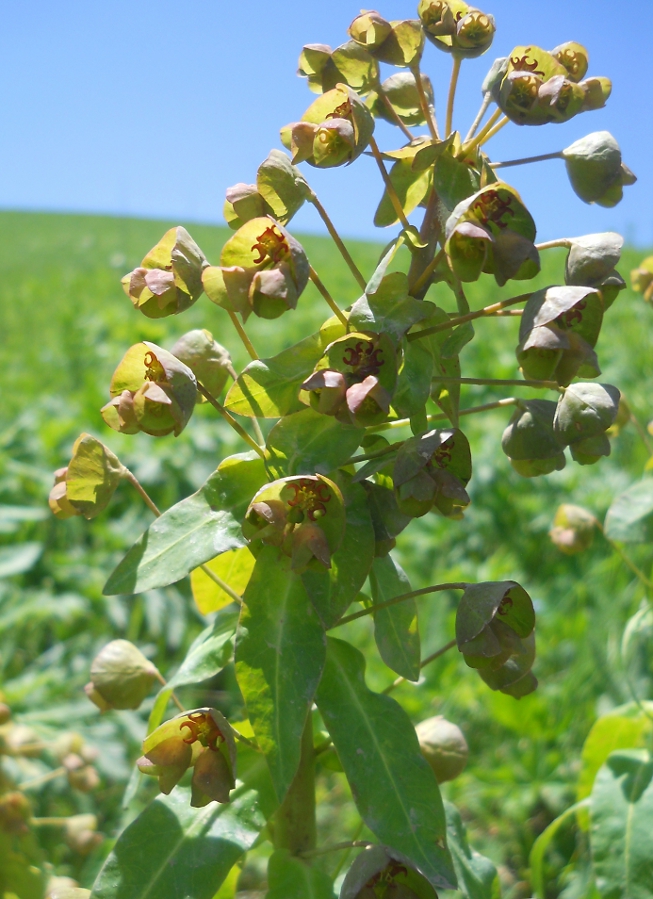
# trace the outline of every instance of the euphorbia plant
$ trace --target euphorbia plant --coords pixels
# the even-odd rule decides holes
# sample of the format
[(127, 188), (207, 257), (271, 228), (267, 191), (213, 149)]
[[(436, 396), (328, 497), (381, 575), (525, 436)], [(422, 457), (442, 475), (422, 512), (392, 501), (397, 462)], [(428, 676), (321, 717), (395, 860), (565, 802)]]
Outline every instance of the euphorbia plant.
[[(392, 553), (398, 536), (415, 518), (434, 513), (458, 521), (469, 504), (473, 451), (463, 431), (464, 415), (513, 406), (502, 444), (517, 473), (530, 478), (564, 468), (568, 446), (574, 461), (590, 465), (611, 451), (606, 433), (618, 414), (619, 390), (594, 381), (601, 374), (595, 348), (605, 315), (624, 283), (616, 271), (621, 245), (618, 235), (602, 234), (537, 243), (535, 222), (518, 192), (499, 177), (505, 167), (553, 157), (564, 158), (573, 189), (584, 201), (613, 206), (632, 177), (611, 134), (598, 132), (553, 155), (494, 163), (486, 151), (493, 134), (510, 122), (527, 127), (559, 122), (605, 105), (611, 82), (587, 76), (588, 53), (573, 41), (548, 51), (529, 44), (494, 62), (482, 85), (482, 107), (466, 135), (453, 129), (454, 100), (461, 64), (488, 51), (496, 28), (492, 16), (459, 0), (421, 0), (416, 20), (390, 21), (370, 10), (354, 18), (343, 46), (306, 45), (298, 69), (318, 97), (297, 120), (280, 129), (286, 153), (275, 148), (258, 169), (255, 183), (240, 183), (227, 190), (225, 217), (234, 233), (212, 266), (184, 228), (171, 229), (122, 284), (137, 310), (151, 318), (180, 314), (204, 293), (230, 317), (252, 361), (236, 374), (227, 353), (206, 330), (184, 334), (170, 351), (144, 341), (130, 348), (116, 369), (101, 416), (114, 431), (176, 436), (188, 425), (196, 401), (209, 402), (244, 441), (243, 452), (224, 459), (198, 492), (161, 514), (134, 477), (102, 443), (85, 435), (52, 492), (51, 505), (58, 516), (99, 514), (122, 478), (135, 485), (157, 518), (108, 578), (105, 594), (134, 594), (173, 583), (202, 567), (214, 590), (200, 607), (219, 614), (154, 704), (138, 769), (157, 778), (162, 794), (124, 831), (95, 883), (96, 896), (194, 896), (234, 896), (234, 868), (257, 843), (270, 842), (269, 899), (333, 895), (335, 873), (328, 853), (362, 849), (339, 886), (344, 899), (433, 897), (437, 889), (458, 888), (469, 896), (492, 895), (497, 874), (490, 862), (471, 854), (456, 809), (443, 805), (437, 782), (459, 772), (464, 738), (437, 722), (417, 730), (396, 700), (366, 687), (364, 656), (337, 630), (353, 619), (370, 617), (381, 660), (402, 680), (417, 681), (424, 665), (455, 648), (490, 688), (519, 699), (535, 689), (535, 612), (527, 589), (513, 581), (475, 583), (475, 579), (414, 589)], [(371, 154), (384, 184), (375, 224), (395, 229), (374, 271), (361, 273), (310, 184), (310, 170), (351, 164)], [(344, 310), (287, 226), (304, 202), (314, 205), (361, 290), (360, 299)], [(520, 317), (514, 378), (498, 381), (461, 375), (461, 351), (475, 336), (472, 321), (503, 315)], [(273, 320), (292, 313), (310, 279), (332, 313), (317, 332), (272, 358), (260, 358), (245, 328), (250, 315)], [(315, 773), (333, 748), (360, 815), (359, 833), (344, 833), (338, 845), (321, 845), (316, 820)], [(230, 722), (215, 708), (185, 709), (163, 721), (174, 688), (233, 663), (248, 720)], [(421, 658), (416, 596), (462, 590), (454, 635), (444, 634), (441, 650)], [(109, 687), (94, 676), (88, 693), (117, 708), (131, 707), (154, 674), (127, 661), (123, 677), (112, 667)], [(444, 118), (435, 116), (439, 80), (422, 73), (422, 57), (429, 44), (452, 57), (452, 71)], [(530, 292), (527, 284), (540, 272), (540, 253), (556, 246), (569, 250), (563, 283)], [(490, 274), (498, 286), (520, 281), (514, 296), (471, 311), (464, 286)], [(478, 408), (460, 408), (461, 384), (518, 387), (520, 397), (501, 397)], [(381, 151), (373, 135), (378, 116), (397, 126), (397, 144)], [(400, 69), (382, 81), (380, 63)], [(219, 398), (229, 375), (234, 379), (224, 399)]]

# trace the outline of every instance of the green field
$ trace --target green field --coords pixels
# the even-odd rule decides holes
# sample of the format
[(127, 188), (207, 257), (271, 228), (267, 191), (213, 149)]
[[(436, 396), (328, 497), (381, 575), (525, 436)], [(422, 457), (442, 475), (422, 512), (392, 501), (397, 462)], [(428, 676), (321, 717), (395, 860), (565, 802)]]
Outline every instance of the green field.
[[(122, 487), (108, 514), (90, 524), (79, 519), (56, 523), (44, 512), (53, 469), (66, 464), (74, 438), (84, 429), (103, 439), (138, 476), (163, 508), (194, 491), (225, 455), (244, 448), (209, 408), (200, 408), (181, 438), (125, 437), (104, 426), (98, 410), (107, 401), (110, 375), (128, 346), (144, 338), (168, 347), (186, 330), (203, 326), (231, 350), (237, 370), (248, 362), (226, 313), (203, 297), (181, 317), (150, 321), (134, 311), (119, 282), (172, 223), (103, 217), (4, 212), (0, 216), (0, 573), (0, 686), (18, 718), (49, 740), (63, 729), (84, 732), (100, 750), (101, 791), (75, 800), (53, 788), (38, 795), (39, 815), (95, 810), (108, 837), (125, 822), (119, 801), (145, 725), (141, 713), (114, 713), (102, 719), (81, 693), (93, 653), (112, 636), (127, 636), (149, 651), (165, 673), (174, 669), (187, 645), (205, 623), (194, 609), (186, 582), (134, 598), (101, 596), (108, 572), (149, 522), (148, 515)], [(500, 438), (511, 412), (504, 409), (462, 420), (473, 450), (472, 504), (462, 523), (429, 516), (414, 522), (399, 538), (398, 553), (416, 588), (435, 581), (516, 579), (532, 593), (538, 613), (538, 692), (520, 701), (490, 690), (453, 653), (427, 668), (423, 684), (401, 686), (399, 699), (415, 720), (440, 712), (461, 726), (470, 744), (470, 763), (464, 775), (443, 790), (460, 807), (476, 847), (501, 864), (504, 885), (515, 898), (531, 895), (527, 882), (528, 853), (537, 834), (574, 800), (580, 748), (598, 712), (632, 699), (615, 644), (643, 596), (637, 581), (600, 536), (583, 556), (563, 557), (546, 536), (558, 503), (572, 500), (602, 518), (614, 497), (640, 476), (649, 454), (632, 426), (615, 438), (611, 457), (593, 468), (574, 465), (537, 482), (519, 478), (500, 449)], [(608, 313), (597, 349), (605, 382), (618, 384), (641, 422), (651, 421), (650, 356), (653, 314), (637, 295), (626, 289)], [(463, 375), (515, 379), (518, 320), (510, 317), (479, 322), (492, 338), (463, 350)], [(309, 335), (331, 313), (311, 285), (295, 310), (278, 323), (252, 319), (247, 329), (261, 356), (269, 356)], [(360, 294), (339, 256), (323, 237), (300, 237), (312, 263), (342, 308)], [(454, 596), (439, 594), (420, 600), (422, 636), (425, 655), (452, 638)], [(108, 845), (84, 860), (72, 855), (53, 833), (42, 840), (55, 869), (88, 885)], [(215, 703), (236, 715), (230, 671), (192, 695), (196, 706)], [(324, 775), (321, 829), (337, 840), (332, 809), (349, 801), (334, 773)], [(184, 223), (212, 263), (216, 263), (228, 230)], [(522, 291), (513, 285), (500, 290), (487, 275), (468, 291), (472, 309)], [(462, 409), (515, 393), (534, 397), (529, 389), (464, 387)], [(536, 286), (561, 283), (564, 256), (549, 250)], [(349, 243), (362, 272), (371, 274), (383, 244)], [(550, 869), (562, 872), (577, 848), (570, 831), (555, 844)], [(381, 689), (392, 681), (392, 674), (369, 652), (369, 685)], [(372, 646), (369, 622), (348, 624), (352, 639), (364, 650)], [(649, 572), (652, 554), (647, 546), (630, 548), (633, 559)], [(619, 267), (625, 278), (643, 254), (627, 250)], [(650, 668), (644, 667), (637, 690), (652, 699)], [(38, 774), (38, 763), (25, 760), (20, 780)], [(433, 288), (427, 299), (440, 300), (439, 289)]]

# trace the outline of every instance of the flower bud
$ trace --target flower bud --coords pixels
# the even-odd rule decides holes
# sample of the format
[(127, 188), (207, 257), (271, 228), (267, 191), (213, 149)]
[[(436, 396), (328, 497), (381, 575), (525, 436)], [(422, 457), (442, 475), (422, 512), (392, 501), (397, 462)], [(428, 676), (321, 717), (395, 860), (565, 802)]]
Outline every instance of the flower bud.
[(435, 716), (421, 722), (416, 726), (416, 730), (422, 754), (432, 768), (439, 784), (454, 779), (460, 775), (466, 766), (469, 752), (467, 743), (463, 734), (458, 726), (448, 721), (442, 716)]
[[(408, 126), (418, 126), (425, 123), (424, 114), (415, 76), (412, 72), (398, 72), (388, 78), (380, 85), (371, 105), (372, 112), (375, 116), (380, 117), (391, 123), (396, 125), (396, 120), (387, 106), (388, 101), (397, 117)], [(430, 79), (426, 74), (421, 74), (421, 81), (428, 105), (432, 106), (434, 102), (434, 96), (433, 87)]]
[[(61, 876), (51, 876), (46, 886), (45, 899), (86, 899), (90, 894), (90, 890), (80, 890), (77, 881), (69, 877)], [(77, 892), (84, 895), (77, 896)]]
[(156, 667), (131, 642), (124, 640), (114, 640), (105, 646), (91, 663), (91, 682), (84, 687), (88, 697), (103, 711), (110, 709), (137, 709), (150, 691), (158, 673)]
[(621, 151), (618, 144), (609, 132), (604, 131), (593, 133), (573, 143), (562, 152), (572, 188), (583, 201), (589, 204), (594, 203), (606, 207), (613, 207), (623, 198), (623, 185), (631, 185), (636, 182), (636, 177), (622, 162)]
[(202, 292), (202, 270), (208, 264), (204, 255), (184, 227), (177, 227), (169, 230), (160, 241), (146, 256), (139, 267), (122, 279), (122, 286), (136, 308), (149, 318), (159, 318), (182, 312), (196, 302)]
[(579, 82), (584, 78), (589, 66), (589, 57), (586, 48), (577, 42), (569, 41), (558, 46), (551, 51), (551, 55), (566, 68), (567, 76), (571, 82)]
[(150, 342), (145, 341), (131, 347), (121, 361), (112, 378), (110, 392), (113, 399), (100, 410), (105, 423), (115, 430), (124, 433), (134, 433), (142, 431), (153, 436), (162, 436), (172, 433), (177, 437), (189, 422), (197, 397), (197, 388), (195, 376), (191, 370), (172, 354)]
[(55, 472), (55, 485), (50, 494), (49, 504), (56, 517), (65, 519), (75, 515), (82, 515), (89, 520), (94, 518), (104, 511), (125, 474), (126, 470), (112, 451), (93, 436), (84, 433), (75, 441), (71, 460), (67, 467)]
[(496, 28), (494, 18), (460, 0), (421, 0), (418, 7), (418, 13), (423, 28), (430, 41), (441, 50), (452, 53), (460, 58), (475, 58), (487, 51), (491, 45)]
[(604, 310), (610, 306), (620, 291), (625, 287), (625, 283), (615, 268), (620, 259), (624, 239), (613, 231), (605, 233), (586, 235), (572, 240), (565, 268), (565, 283), (569, 285), (582, 285), (597, 288), (601, 294)]
[(631, 271), (631, 277), (632, 289), (643, 294), (643, 299), (647, 302), (653, 302), (653, 256), (649, 256), (644, 259), (637, 268)]
[(99, 786), (100, 782), (99, 776), (95, 768), (91, 765), (87, 764), (83, 758), (76, 754), (72, 753), (62, 758), (62, 766), (66, 769), (68, 782), (71, 787), (83, 793), (87, 793), (91, 792)]
[(334, 51), (326, 45), (320, 44), (307, 45), (303, 48), (299, 61), (298, 75), (306, 77), (311, 90), (316, 93), (323, 93), (336, 87), (339, 83), (346, 84), (360, 96), (364, 96), (370, 92), (378, 81), (379, 71), (378, 63), (363, 45), (352, 40), (340, 46)]
[(0, 795), (0, 832), (11, 834), (24, 834), (28, 832), (27, 824), (31, 817), (31, 808), (27, 798), (22, 792), (14, 791)]
[(82, 814), (68, 817), (64, 829), (64, 837), (67, 844), (72, 850), (83, 856), (89, 855), (103, 840), (102, 834), (97, 833), (97, 817), (92, 814)]
[(203, 328), (188, 332), (178, 339), (171, 350), (172, 354), (191, 369), (196, 378), (208, 391), (214, 397), (219, 396), (223, 390), (232, 369), (229, 351), (215, 341), (211, 333)]
[(569, 445), (574, 459), (581, 464), (594, 464), (602, 456), (610, 455), (610, 444), (605, 432), (609, 429), (616, 419), (619, 405), (620, 393), (616, 386), (591, 383), (577, 383), (568, 387), (558, 401), (554, 421), (554, 432), (560, 445)]
[(393, 479), (400, 511), (412, 517), (421, 517), (433, 508), (447, 517), (462, 518), (462, 510), (469, 504), (470, 500), (465, 488), (471, 477), (472, 465), (469, 443), (463, 432), (458, 429), (434, 430), (406, 441), (398, 452), (393, 471)]
[(549, 536), (552, 542), (559, 550), (568, 555), (578, 554), (589, 548), (592, 544), (597, 523), (596, 518), (589, 512), (581, 507), (570, 504), (563, 504), (557, 509), (554, 519), (552, 528), (549, 532)]
[(8, 754), (28, 758), (38, 758), (41, 754), (44, 747), (39, 735), (35, 729), (27, 725), (14, 723), (10, 725), (8, 730), (4, 735), (5, 750)]
[(243, 533), (250, 542), (254, 553), (259, 542), (279, 547), (281, 551), (292, 559), (292, 568), (298, 572), (309, 568), (319, 570), (331, 567), (331, 557), (340, 544), (345, 528), (343, 497), (335, 483), (320, 475), (280, 479), (261, 488), (254, 497), (247, 511), (243, 525)]
[(516, 471), (524, 477), (534, 477), (563, 469), (566, 463), (563, 447), (558, 441), (553, 426), (557, 405), (551, 401), (541, 400), (520, 401), (502, 437), (502, 447)]
[(266, 205), (255, 184), (246, 184), (241, 182), (227, 189), (225, 203), (223, 209), (223, 215), (229, 227), (235, 230), (251, 219), (267, 214)]
[(375, 11), (365, 11), (355, 18), (349, 27), (348, 32), (354, 41), (370, 50), (378, 49), (392, 33), (392, 27), (391, 23), (381, 17), (379, 13)]

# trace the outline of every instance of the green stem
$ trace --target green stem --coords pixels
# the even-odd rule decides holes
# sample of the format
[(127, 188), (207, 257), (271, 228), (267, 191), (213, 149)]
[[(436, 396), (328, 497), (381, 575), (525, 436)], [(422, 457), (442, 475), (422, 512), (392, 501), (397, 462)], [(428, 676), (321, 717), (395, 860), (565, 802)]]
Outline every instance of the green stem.
[(453, 114), (454, 108), (455, 96), (462, 60), (462, 58), (457, 55), (453, 57), (453, 64), (447, 103), (445, 134), (447, 138), (452, 132)]
[(367, 841), (355, 840), (351, 841), (344, 841), (339, 843), (328, 845), (310, 850), (301, 853), (302, 857), (308, 858), (326, 854), (330, 852), (354, 848), (366, 848), (374, 844)]
[(308, 199), (316, 209), (323, 221), (331, 237), (360, 287), (365, 290), (367, 282), (359, 270), (323, 206), (315, 193), (311, 190)]
[(336, 316), (347, 329), (348, 326), (348, 322), (347, 318), (338, 306), (317, 274), (311, 265), (309, 268), (309, 277)]
[(315, 766), (313, 744), (312, 717), (309, 713), (302, 737), (299, 767), (286, 796), (275, 815), (273, 825), (273, 837), (275, 849), (286, 849), (293, 855), (305, 854), (316, 848), (316, 831)]
[[(254, 415), (251, 419), (252, 425), (255, 433), (255, 437), (260, 446), (265, 446), (265, 439), (262, 432), (257, 418)], [(238, 378), (238, 374), (229, 362), (227, 369), (231, 378), (236, 382)], [(253, 407), (251, 411), (255, 411)]]
[(375, 613), (380, 610), (400, 603), (408, 600), (412, 598), (436, 592), (440, 592), (449, 590), (466, 589), (469, 583), (464, 582), (455, 582), (435, 585), (406, 593), (370, 607), (344, 617), (336, 624), (332, 627), (338, 627), (365, 616)]
[(572, 240), (568, 238), (562, 238), (540, 243), (535, 245), (535, 248), (539, 251), (555, 248), (570, 248), (572, 244)]
[(515, 304), (527, 301), (532, 295), (532, 293), (527, 293), (489, 305), (479, 310), (455, 317), (446, 322), (409, 334), (407, 338), (409, 342), (443, 331), (452, 329), (465, 322), (474, 320), (478, 318), (491, 316), (504, 309)]
[(32, 826), (65, 826), (70, 819), (66, 817), (34, 817), (29, 819), (29, 824)]
[(629, 557), (618, 543), (607, 536), (603, 526), (599, 520), (595, 519), (596, 524), (605, 539), (614, 551), (619, 555), (626, 566), (631, 570), (644, 586), (649, 589), (653, 589), (653, 583)]
[(17, 785), (18, 790), (22, 791), (35, 788), (41, 786), (66, 774), (68, 770), (62, 766), (58, 768)]
[(230, 310), (227, 310), (233, 324), (241, 340), (252, 360), (257, 360), (260, 358), (255, 349), (238, 318), (236, 313)]
[(443, 247), (433, 258), (423, 271), (414, 284), (409, 289), (410, 294), (413, 295), (417, 294), (426, 284), (428, 280), (440, 263), (445, 254), (446, 253)]
[(506, 125), (511, 121), (507, 116), (504, 116), (495, 126), (488, 131), (480, 142), (477, 146), (482, 145), (486, 143), (502, 129)]
[[(174, 692), (175, 691), (171, 691), (171, 698), (181, 713), (187, 711)], [(163, 687), (167, 686), (167, 681), (160, 672), (156, 669), (155, 675)]]
[(650, 456), (653, 456), (653, 445), (650, 440), (646, 430), (632, 411), (630, 411), (629, 418), (630, 422), (633, 424), (645, 447)]
[(465, 142), (462, 149), (465, 153), (469, 153), (482, 143), (502, 116), (502, 111), (498, 108), (489, 118), (486, 124), (476, 136), (469, 142)]
[[(460, 409), (459, 416), (474, 414), (494, 409), (506, 407), (514, 405), (518, 403), (518, 399), (514, 397), (508, 397), (500, 400), (461, 410)], [(410, 425), (410, 419), (406, 418), (376, 426), (367, 429), (367, 433), (376, 433), (380, 431), (404, 427)], [(427, 423), (444, 420), (449, 420), (449, 416), (443, 413), (427, 415)], [(395, 447), (400, 444), (396, 443), (392, 445)]]
[(511, 160), (498, 162), (490, 163), (491, 168), (496, 169), (515, 166), (549, 160), (562, 158), (562, 151), (556, 152)]
[[(438, 650), (427, 657), (420, 663), (420, 670), (430, 663), (444, 654), (456, 645), (456, 640), (453, 639)], [(393, 683), (383, 690), (383, 694), (388, 694), (407, 679), (403, 677), (398, 677)]]
[(137, 491), (145, 503), (157, 518), (162, 514), (152, 499), (147, 493), (133, 473), (127, 469), (125, 469), (125, 476), (129, 482)]
[(261, 458), (265, 460), (265, 452), (223, 406), (218, 400), (214, 398), (202, 384), (198, 381), (197, 386), (198, 390), (241, 437)]
[(485, 95), (480, 109), (465, 138), (465, 143), (469, 142), (474, 136), (484, 116), (492, 101), (492, 97), (491, 92), (488, 91)]
[(472, 385), (491, 386), (524, 386), (557, 390), (564, 393), (564, 389), (556, 381), (528, 379), (502, 379), (480, 378), (462, 378), (436, 375), (434, 381), (445, 383), (456, 383)]
[(402, 120), (393, 106), (390, 100), (383, 90), (382, 85), (379, 83), (376, 88), (378, 94), (381, 98), (384, 104), (388, 110), (395, 123), (401, 130), (404, 135), (411, 143), (415, 136), (410, 131)]
[(435, 112), (430, 106), (426, 95), (421, 77), (420, 67), (417, 65), (410, 69), (415, 79), (421, 109), (431, 136), (434, 141), (439, 141), (440, 139)]
[(393, 206), (395, 213), (402, 224), (403, 228), (408, 229), (410, 226), (389, 175), (385, 167), (382, 157), (374, 137), (370, 138), (370, 147), (384, 182), (387, 194)]

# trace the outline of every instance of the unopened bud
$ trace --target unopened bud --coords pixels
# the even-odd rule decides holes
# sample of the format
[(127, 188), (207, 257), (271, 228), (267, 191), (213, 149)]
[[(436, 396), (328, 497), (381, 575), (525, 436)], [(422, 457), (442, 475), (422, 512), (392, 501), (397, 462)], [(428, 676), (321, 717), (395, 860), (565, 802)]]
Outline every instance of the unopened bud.
[(95, 815), (91, 814), (82, 814), (72, 816), (67, 819), (64, 832), (66, 842), (72, 850), (84, 856), (88, 855), (102, 842), (103, 838), (101, 834), (97, 833), (97, 819)]
[(562, 504), (556, 512), (552, 528), (549, 532), (550, 539), (559, 550), (566, 554), (571, 555), (582, 552), (589, 548), (593, 541), (594, 533), (597, 523), (596, 518), (589, 512), (581, 507), (570, 504)]
[(28, 800), (24, 794), (17, 791), (13, 791), (0, 796), (0, 832), (12, 834), (17, 834), (26, 833), (28, 829), (27, 824), (31, 816), (31, 808)]
[(84, 687), (88, 697), (103, 711), (110, 709), (137, 709), (149, 692), (157, 675), (157, 669), (133, 644), (125, 640), (115, 640), (106, 645), (91, 663), (91, 682)]
[(467, 763), (468, 755), (468, 745), (462, 732), (458, 726), (447, 720), (442, 716), (436, 716), (420, 722), (416, 728), (422, 754), (431, 767), (439, 784), (454, 779), (464, 770)]

